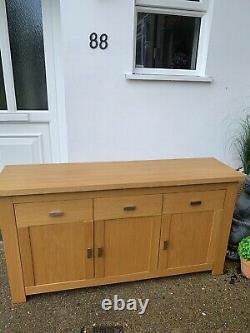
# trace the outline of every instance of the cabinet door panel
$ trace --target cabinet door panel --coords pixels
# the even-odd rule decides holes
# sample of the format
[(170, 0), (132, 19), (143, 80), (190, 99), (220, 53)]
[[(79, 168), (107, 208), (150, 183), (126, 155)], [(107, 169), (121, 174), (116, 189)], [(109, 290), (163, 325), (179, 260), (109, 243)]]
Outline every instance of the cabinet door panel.
[(133, 218), (113, 220), (101, 221), (96, 222), (95, 227), (96, 247), (101, 246), (102, 242), (103, 252), (103, 256), (99, 258), (96, 258), (96, 276), (99, 277), (120, 276), (130, 274), (148, 272), (156, 270), (158, 258), (158, 251), (160, 231), (160, 217), (145, 217), (143, 218)]
[[(204, 211), (202, 212), (190, 213), (167, 215), (163, 217), (162, 231), (161, 238), (159, 268), (162, 269), (193, 266), (201, 264), (208, 263), (209, 247), (210, 249), (212, 227), (214, 219), (214, 211)], [(164, 241), (168, 242), (167, 246), (164, 250), (163, 245)]]
[[(82, 280), (93, 277), (93, 258), (87, 258), (87, 248), (93, 248), (93, 223), (91, 222), (78, 223), (70, 223), (68, 224), (37, 226), (26, 228), (26, 232), (20, 229), (19, 233), (20, 243), (26, 241), (25, 248), (21, 249), (21, 253), (22, 261), (30, 246), (32, 261), (34, 284), (39, 285), (67, 281)], [(24, 275), (29, 276), (30, 272), (25, 271), (25, 265), (24, 267)], [(27, 232), (29, 237), (30, 245), (27, 245)]]

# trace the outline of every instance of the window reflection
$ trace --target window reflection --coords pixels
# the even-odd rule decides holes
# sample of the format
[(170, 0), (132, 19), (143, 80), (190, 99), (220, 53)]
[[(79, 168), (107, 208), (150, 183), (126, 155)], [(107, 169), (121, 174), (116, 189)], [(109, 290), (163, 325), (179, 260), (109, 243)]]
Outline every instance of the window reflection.
[(196, 70), (197, 54), (199, 38), (201, 19), (200, 17), (193, 17), (145, 13), (138, 13), (136, 49), (136, 68), (152, 68), (185, 69)]

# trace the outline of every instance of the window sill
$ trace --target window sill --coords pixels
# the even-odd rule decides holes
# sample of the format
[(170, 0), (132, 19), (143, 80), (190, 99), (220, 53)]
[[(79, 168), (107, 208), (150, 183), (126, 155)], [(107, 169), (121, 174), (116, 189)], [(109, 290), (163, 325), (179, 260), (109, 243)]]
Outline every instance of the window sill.
[(158, 81), (173, 81), (192, 82), (202, 82), (209, 83), (213, 81), (212, 77), (204, 76), (184, 75), (172, 75), (154, 74), (125, 74), (125, 78), (128, 80), (139, 80)]

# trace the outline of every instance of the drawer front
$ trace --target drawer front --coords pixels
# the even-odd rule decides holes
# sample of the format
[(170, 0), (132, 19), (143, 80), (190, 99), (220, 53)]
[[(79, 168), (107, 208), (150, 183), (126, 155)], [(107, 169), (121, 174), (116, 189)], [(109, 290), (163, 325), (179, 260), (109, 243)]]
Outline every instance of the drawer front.
[(24, 227), (31, 226), (52, 224), (74, 222), (78, 222), (89, 221), (93, 220), (92, 205), (92, 200), (90, 199), (82, 200), (56, 201), (46, 202), (14, 204), (15, 209), (16, 219), (18, 227)]
[(142, 196), (131, 196), (125, 197), (103, 198), (98, 198), (94, 200), (94, 220), (106, 220), (111, 219), (122, 218), (146, 216), (154, 216), (161, 215), (162, 205), (162, 195), (146, 195)]
[(224, 205), (225, 194), (225, 190), (217, 190), (219, 191), (196, 192), (175, 193), (169, 194), (164, 195), (163, 214), (170, 214), (186, 212), (203, 211), (209, 210), (222, 209)]

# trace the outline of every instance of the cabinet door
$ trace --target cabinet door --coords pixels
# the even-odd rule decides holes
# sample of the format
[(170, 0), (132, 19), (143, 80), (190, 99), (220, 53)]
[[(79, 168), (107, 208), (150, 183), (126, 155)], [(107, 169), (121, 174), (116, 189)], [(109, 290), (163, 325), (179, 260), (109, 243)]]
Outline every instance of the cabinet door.
[(212, 211), (207, 211), (205, 212), (189, 213), (169, 215), (163, 217), (159, 259), (159, 268), (162, 270), (169, 268), (185, 267), (189, 267), (202, 264), (211, 263), (213, 258), (213, 253), (216, 240), (216, 232), (215, 230), (218, 226), (221, 214), (220, 211), (216, 212)]
[(93, 277), (93, 257), (91, 253), (93, 246), (93, 222), (79, 222), (75, 223), (55, 224), (29, 227), (18, 229), (21, 254), (21, 258), (23, 266), (25, 284), (26, 286), (47, 284), (52, 283), (69, 281), (82, 280)]
[(164, 213), (162, 221), (161, 235), (159, 257), (159, 269), (163, 270), (171, 268), (190, 268), (204, 264), (212, 264), (214, 257), (214, 252), (222, 215), (225, 191), (212, 191), (210, 192), (195, 192), (166, 195), (164, 199)]
[(95, 263), (95, 273), (96, 277), (119, 277), (134, 274), (148, 273), (157, 270), (158, 253), (161, 217), (143, 217), (116, 219), (112, 220), (100, 221), (95, 221), (95, 250), (96, 254)]

